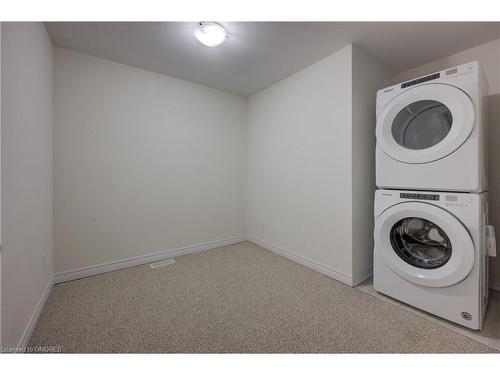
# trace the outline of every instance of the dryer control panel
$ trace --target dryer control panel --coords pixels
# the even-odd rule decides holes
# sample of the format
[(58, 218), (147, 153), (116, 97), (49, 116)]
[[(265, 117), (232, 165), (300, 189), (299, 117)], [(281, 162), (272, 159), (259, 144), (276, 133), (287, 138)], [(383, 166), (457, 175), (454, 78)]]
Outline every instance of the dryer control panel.
[(440, 73), (436, 73), (427, 76), (416, 79), (411, 81), (405, 82), (401, 84), (401, 88), (404, 88), (412, 86), (425, 82), (440, 78)]
[(476, 84), (485, 84), (487, 88), (487, 83), (478, 62), (474, 61), (469, 63), (453, 67), (427, 75), (418, 77), (408, 81), (404, 81), (394, 85), (380, 89), (377, 92), (376, 114), (379, 114), (388, 102), (404, 91), (410, 90), (417, 86), (425, 84), (444, 84), (454, 86), (460, 88), (465, 85)]

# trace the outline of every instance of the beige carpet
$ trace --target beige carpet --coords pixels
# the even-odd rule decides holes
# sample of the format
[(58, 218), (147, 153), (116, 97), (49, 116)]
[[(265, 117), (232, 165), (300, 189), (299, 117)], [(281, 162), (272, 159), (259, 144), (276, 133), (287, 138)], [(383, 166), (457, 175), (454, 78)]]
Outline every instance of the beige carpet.
[(30, 342), (30, 346), (61, 346), (65, 352), (163, 352), (168, 353), (281, 352), (292, 353), (315, 352), (339, 353), (394, 352), (398, 353), (417, 352), (492, 352), (490, 348), (430, 321), (343, 284), (249, 243), (244, 243), (177, 258), (175, 264), (153, 270), (145, 265), (57, 285), (53, 289)]

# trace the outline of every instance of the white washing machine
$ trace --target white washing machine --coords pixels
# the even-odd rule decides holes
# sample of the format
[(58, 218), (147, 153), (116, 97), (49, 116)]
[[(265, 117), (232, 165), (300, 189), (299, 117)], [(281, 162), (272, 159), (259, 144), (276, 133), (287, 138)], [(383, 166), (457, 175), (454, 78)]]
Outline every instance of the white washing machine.
[(438, 316), (475, 330), (481, 329), (488, 298), (488, 254), (486, 247), (494, 248), (494, 235), (491, 227), (487, 225), (487, 193), (477, 194), (398, 190), (378, 190), (375, 195), (374, 264), (374, 288), (379, 292)]
[(488, 84), (477, 61), (463, 65), (379, 90), (377, 94), (376, 157), (376, 185), (380, 188), (396, 188), (423, 190), (481, 192), (487, 190), (486, 139), (486, 102), (484, 98), (488, 93)]

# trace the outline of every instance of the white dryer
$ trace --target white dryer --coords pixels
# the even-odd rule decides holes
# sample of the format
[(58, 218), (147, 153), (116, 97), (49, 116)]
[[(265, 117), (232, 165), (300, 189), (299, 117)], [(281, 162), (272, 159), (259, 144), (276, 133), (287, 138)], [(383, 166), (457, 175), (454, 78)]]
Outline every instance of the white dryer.
[(374, 287), (377, 291), (428, 312), (472, 329), (481, 329), (488, 298), (488, 258), (486, 246), (494, 241), (487, 237), (487, 193), (476, 194), (393, 190), (378, 190), (375, 195), (374, 264)]
[(423, 190), (481, 192), (487, 190), (486, 157), (486, 102), (484, 98), (488, 92), (488, 84), (477, 61), (463, 65), (379, 90), (377, 94), (376, 157), (376, 185), (380, 188), (396, 188)]

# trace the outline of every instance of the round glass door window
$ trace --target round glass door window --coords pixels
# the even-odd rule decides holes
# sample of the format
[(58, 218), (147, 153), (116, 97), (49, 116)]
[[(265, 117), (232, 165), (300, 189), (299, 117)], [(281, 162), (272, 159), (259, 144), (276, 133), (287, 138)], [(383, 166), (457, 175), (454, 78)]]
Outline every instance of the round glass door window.
[(408, 149), (416, 150), (425, 149), (434, 146), (446, 137), (452, 127), (453, 117), (449, 109), (443, 104), (437, 101), (431, 100), (420, 100), (406, 106), (397, 114), (393, 121), (391, 130), (394, 140), (401, 146)]
[(401, 220), (394, 224), (390, 233), (390, 238), (391, 244), (394, 250), (399, 257), (406, 262), (416, 267), (426, 269), (433, 269), (441, 267), (450, 259), (452, 252), (452, 246), (448, 237), (440, 227), (428, 220), (417, 217), (409, 217)]

